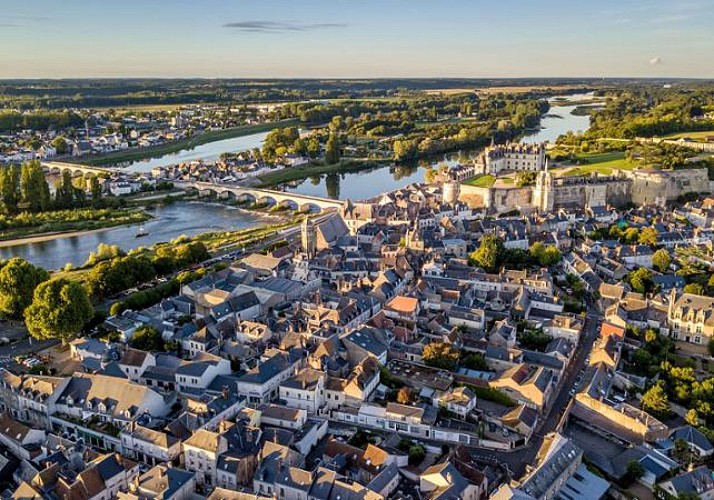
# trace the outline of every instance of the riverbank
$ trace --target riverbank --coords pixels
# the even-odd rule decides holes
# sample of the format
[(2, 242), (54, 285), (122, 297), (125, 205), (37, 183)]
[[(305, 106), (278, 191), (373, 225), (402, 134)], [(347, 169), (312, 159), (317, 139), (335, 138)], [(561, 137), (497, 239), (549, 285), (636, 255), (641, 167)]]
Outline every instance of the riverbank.
[(51, 240), (63, 237), (79, 236), (113, 228), (119, 226), (137, 224), (150, 220), (152, 216), (143, 210), (139, 209), (80, 209), (76, 211), (49, 212), (42, 214), (21, 214), (16, 217), (24, 217), (28, 219), (26, 224), (12, 227), (15, 223), (12, 219), (8, 222), (9, 228), (0, 231), (0, 247), (4, 247)]
[(294, 167), (265, 175), (260, 177), (257, 187), (264, 188), (273, 187), (277, 185), (295, 181), (301, 181), (311, 177), (334, 173), (352, 173), (378, 167), (383, 167), (394, 162), (390, 160), (353, 159), (344, 159), (334, 164), (326, 164), (320, 161), (312, 161), (308, 164), (304, 166)]
[(58, 232), (43, 233), (35, 236), (22, 237), (9, 240), (0, 240), (0, 248), (5, 248), (20, 245), (40, 243), (64, 238), (79, 237), (95, 234), (107, 231), (112, 229), (112, 227), (105, 227), (99, 229)]
[(212, 142), (244, 136), (290, 126), (295, 126), (299, 124), (297, 118), (275, 122), (240, 126), (222, 130), (210, 130), (189, 138), (173, 141), (159, 145), (101, 154), (84, 156), (73, 160), (77, 163), (93, 166), (104, 166), (137, 161), (179, 152)]

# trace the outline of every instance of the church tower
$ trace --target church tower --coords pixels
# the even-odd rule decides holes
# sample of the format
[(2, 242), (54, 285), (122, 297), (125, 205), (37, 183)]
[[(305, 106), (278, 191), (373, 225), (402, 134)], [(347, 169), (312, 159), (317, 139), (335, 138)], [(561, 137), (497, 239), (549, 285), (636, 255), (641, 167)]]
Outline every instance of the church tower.
[(548, 160), (546, 157), (544, 169), (538, 173), (535, 186), (533, 190), (533, 204), (538, 211), (543, 212), (552, 212), (554, 209), (554, 185), (553, 176), (548, 167)]
[(314, 223), (306, 216), (301, 226), (301, 241), (303, 249), (309, 258), (311, 259), (315, 257), (317, 245), (317, 237)]

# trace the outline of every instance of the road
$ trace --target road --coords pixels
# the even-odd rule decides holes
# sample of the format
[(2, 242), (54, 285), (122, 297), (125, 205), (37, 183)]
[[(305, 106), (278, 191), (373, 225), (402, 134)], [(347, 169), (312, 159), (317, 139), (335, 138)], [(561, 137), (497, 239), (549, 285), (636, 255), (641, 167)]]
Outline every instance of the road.
[(489, 459), (494, 457), (509, 468), (513, 478), (518, 478), (523, 475), (527, 464), (533, 464), (537, 453), (543, 442), (544, 436), (556, 430), (566, 408), (571, 398), (570, 392), (574, 387), (579, 374), (584, 368), (598, 334), (602, 316), (596, 305), (589, 297), (586, 301), (587, 307), (587, 312), (582, 335), (573, 359), (566, 369), (554, 396), (551, 404), (527, 446), (511, 452), (495, 452), (491, 450), (472, 449), (472, 456), (482, 459)]

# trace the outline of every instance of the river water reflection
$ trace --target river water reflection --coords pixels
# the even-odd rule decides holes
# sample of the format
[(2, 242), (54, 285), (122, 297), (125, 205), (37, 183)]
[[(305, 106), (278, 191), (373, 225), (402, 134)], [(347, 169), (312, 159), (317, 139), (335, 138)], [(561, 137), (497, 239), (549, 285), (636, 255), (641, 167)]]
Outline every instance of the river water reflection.
[(154, 243), (172, 240), (182, 234), (189, 236), (211, 231), (236, 230), (257, 226), (266, 222), (266, 217), (223, 205), (199, 202), (178, 202), (173, 204), (158, 206), (149, 211), (155, 218), (144, 224), (144, 229), (150, 233), (146, 236), (136, 239), (137, 225), (123, 226), (83, 235), (56, 238), (52, 240), (0, 248), (0, 258), (21, 257), (37, 265), (50, 269), (58, 269), (69, 263), (76, 266), (85, 262), (89, 255), (101, 243), (116, 245), (126, 251), (139, 246), (149, 246)]

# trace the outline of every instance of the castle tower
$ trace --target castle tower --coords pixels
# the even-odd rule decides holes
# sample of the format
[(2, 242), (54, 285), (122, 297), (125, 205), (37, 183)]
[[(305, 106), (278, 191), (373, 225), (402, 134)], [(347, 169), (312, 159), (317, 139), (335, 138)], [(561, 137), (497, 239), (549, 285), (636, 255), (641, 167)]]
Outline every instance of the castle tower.
[(552, 212), (554, 209), (554, 192), (553, 188), (554, 184), (552, 173), (549, 172), (548, 165), (548, 160), (546, 157), (544, 168), (545, 169), (538, 173), (535, 186), (533, 190), (533, 204), (539, 212)]
[(314, 223), (306, 216), (301, 226), (301, 241), (303, 249), (310, 259), (315, 257), (317, 245), (317, 238)]
[(460, 193), (460, 184), (458, 180), (454, 179), (451, 179), (445, 182), (444, 182), (442, 187), (443, 191), (443, 202), (448, 205), (453, 206), (457, 203)]

